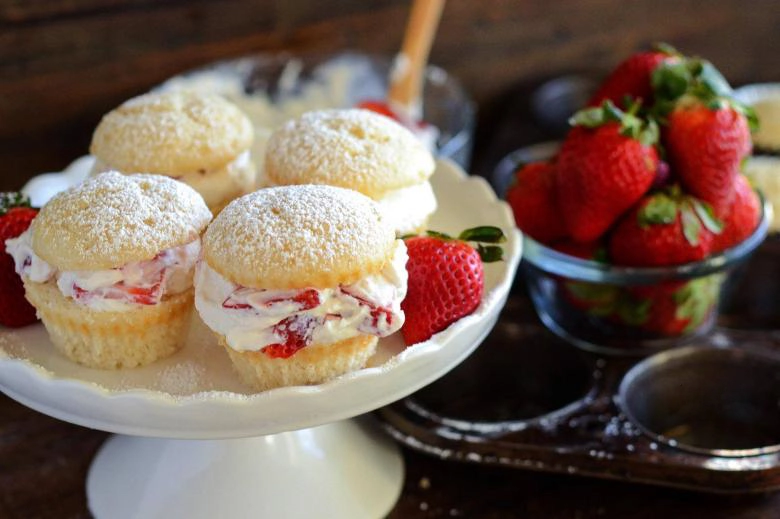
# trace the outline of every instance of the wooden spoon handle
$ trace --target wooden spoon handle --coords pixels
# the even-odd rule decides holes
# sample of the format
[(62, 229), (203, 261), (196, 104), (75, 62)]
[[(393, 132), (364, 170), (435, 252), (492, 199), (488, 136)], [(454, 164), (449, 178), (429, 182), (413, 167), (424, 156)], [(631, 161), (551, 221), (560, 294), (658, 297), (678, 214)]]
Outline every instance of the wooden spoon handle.
[(407, 26), (400, 54), (396, 59), (391, 75), (387, 98), (390, 106), (396, 106), (404, 110), (410, 115), (419, 117), (420, 101), (422, 90), (424, 73), (433, 40), (439, 23), (445, 0), (414, 0)]

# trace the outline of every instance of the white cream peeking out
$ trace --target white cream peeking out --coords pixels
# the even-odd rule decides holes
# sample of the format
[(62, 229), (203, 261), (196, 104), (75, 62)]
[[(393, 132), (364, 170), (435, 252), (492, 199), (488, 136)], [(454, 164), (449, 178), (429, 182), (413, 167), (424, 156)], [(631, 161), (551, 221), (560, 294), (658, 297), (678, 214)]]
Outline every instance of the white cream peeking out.
[(131, 309), (139, 305), (157, 304), (166, 295), (174, 295), (184, 292), (192, 286), (193, 270), (201, 249), (200, 239), (178, 247), (163, 250), (150, 260), (129, 263), (118, 268), (92, 271), (60, 271), (36, 255), (32, 248), (32, 235), (29, 229), (16, 238), (6, 240), (6, 251), (13, 257), (16, 273), (30, 281), (40, 283), (55, 282), (64, 296), (98, 311), (122, 311)]
[(380, 273), (368, 276), (351, 285), (320, 289), (282, 290), (268, 290), (243, 287), (230, 282), (202, 261), (198, 262), (195, 275), (195, 304), (201, 317), (210, 328), (225, 337), (228, 345), (236, 351), (258, 351), (270, 345), (283, 343), (286, 338), (279, 328), (286, 325), (308, 336), (308, 341), (312, 346), (332, 344), (364, 333), (382, 337), (392, 334), (403, 325), (404, 315), (400, 305), (406, 294), (407, 281), (406, 262), (408, 257), (403, 241), (397, 240), (392, 259)]

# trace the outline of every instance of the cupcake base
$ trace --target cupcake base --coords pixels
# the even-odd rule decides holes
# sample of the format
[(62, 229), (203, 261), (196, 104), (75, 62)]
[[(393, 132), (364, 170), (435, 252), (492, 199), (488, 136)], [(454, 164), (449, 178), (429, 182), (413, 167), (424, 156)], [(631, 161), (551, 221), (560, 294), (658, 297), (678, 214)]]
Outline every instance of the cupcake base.
[(301, 349), (289, 358), (272, 358), (259, 351), (236, 351), (228, 345), (224, 336), (218, 335), (219, 343), (224, 347), (241, 379), (244, 383), (258, 391), (263, 391), (278, 387), (300, 385), (311, 385), (321, 383), (346, 373), (360, 369), (365, 366), (369, 358), (375, 353), (378, 341), (377, 337), (369, 335), (361, 335), (325, 346), (311, 346)]
[(185, 340), (193, 305), (193, 289), (174, 296), (156, 305), (142, 305), (126, 311), (98, 311), (77, 303), (63, 295), (54, 283), (38, 283), (25, 281), (26, 297), (36, 309), (55, 347), (73, 361), (92, 368), (111, 369), (129, 368), (145, 365), (172, 354), (182, 347)]

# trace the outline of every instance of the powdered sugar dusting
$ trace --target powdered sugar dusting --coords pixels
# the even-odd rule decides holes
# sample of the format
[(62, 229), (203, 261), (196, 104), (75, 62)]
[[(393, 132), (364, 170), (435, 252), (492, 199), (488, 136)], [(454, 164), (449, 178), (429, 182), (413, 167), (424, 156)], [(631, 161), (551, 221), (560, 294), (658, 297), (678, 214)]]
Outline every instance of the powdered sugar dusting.
[(332, 185), (354, 189), (374, 199), (378, 198), (388, 191), (424, 182), (432, 175), (435, 165), (432, 155), (411, 132), (388, 117), (360, 109), (332, 109), (308, 112), (282, 126), (269, 139), (265, 160), (265, 174), (270, 182), (278, 185), (311, 183)]
[(205, 367), (194, 362), (190, 361), (184, 361), (167, 367), (160, 372), (158, 382), (157, 389), (175, 395), (189, 394), (201, 389), (206, 388), (211, 389)]
[(81, 184), (58, 194), (44, 206), (32, 224), (33, 251), (45, 261), (61, 270), (95, 270), (115, 268), (130, 262), (151, 259), (162, 250), (189, 243), (198, 237), (211, 219), (211, 214), (201, 196), (189, 186), (169, 178), (156, 175), (125, 175), (115, 172), (108, 172), (89, 179)]
[(129, 100), (103, 118), (94, 133), (90, 151), (111, 167), (127, 173), (187, 174), (201, 170), (208, 171), (219, 170), (249, 148), (254, 138), (251, 122), (236, 106), (217, 95), (191, 92), (148, 93)]
[(352, 283), (367, 273), (377, 272), (390, 260), (394, 242), (394, 231), (375, 202), (355, 191), (329, 186), (302, 185), (268, 188), (252, 193), (234, 201), (217, 217), (204, 236), (204, 257), (212, 268), (235, 283), (255, 288), (323, 288)]

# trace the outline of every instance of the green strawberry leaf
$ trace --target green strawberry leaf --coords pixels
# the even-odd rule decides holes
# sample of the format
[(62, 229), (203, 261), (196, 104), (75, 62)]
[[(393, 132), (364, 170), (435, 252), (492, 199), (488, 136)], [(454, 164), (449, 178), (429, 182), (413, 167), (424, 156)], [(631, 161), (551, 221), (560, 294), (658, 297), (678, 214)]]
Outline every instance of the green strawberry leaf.
[(643, 145), (647, 146), (651, 146), (655, 144), (659, 141), (660, 133), (659, 128), (657, 122), (653, 119), (649, 119), (646, 124), (644, 128), (639, 134), (638, 139)]
[(684, 61), (672, 63), (663, 63), (654, 70), (651, 76), (651, 82), (656, 99), (672, 102), (686, 93), (693, 81), (693, 75)]
[(661, 52), (670, 56), (681, 56), (680, 52), (676, 48), (669, 44), (664, 42), (656, 42), (652, 47), (655, 51)]
[(565, 283), (565, 287), (575, 299), (587, 304), (587, 313), (596, 317), (604, 317), (613, 314), (619, 294), (619, 289), (614, 285), (598, 283), (571, 281)]
[(716, 304), (723, 278), (722, 274), (714, 274), (689, 281), (674, 293), (673, 298), (676, 305), (675, 318), (681, 320), (689, 320), (684, 331), (689, 332), (694, 330), (703, 323)]
[(692, 207), (690, 201), (685, 201), (681, 210), (681, 220), (683, 233), (686, 240), (690, 245), (695, 246), (699, 244), (699, 240), (702, 229), (702, 223), (697, 216), (695, 211)]
[(480, 226), (468, 229), (467, 229), (460, 233), (458, 239), (465, 241), (469, 241), (487, 243), (503, 243), (506, 241), (506, 237), (500, 228), (493, 226)]
[(495, 262), (503, 260), (503, 248), (498, 246), (484, 246), (481, 244), (477, 244), (477, 251), (484, 264), (487, 263)]
[[(608, 99), (602, 104), (602, 108), (604, 115), (604, 121), (609, 122), (609, 121), (620, 122), (624, 119), (627, 114), (624, 112)], [(636, 103), (631, 103), (632, 108)], [(631, 109), (636, 110), (636, 107)]]
[(711, 92), (711, 95), (719, 97), (724, 96), (732, 96), (733, 90), (729, 83), (716, 67), (710, 62), (706, 60), (700, 60), (700, 67), (697, 76), (698, 83), (707, 91)]
[(444, 240), (450, 240), (454, 239), (450, 235), (436, 231), (431, 230), (427, 230), (426, 233), (427, 236), (438, 238)]
[(744, 116), (747, 120), (750, 131), (754, 133), (760, 129), (760, 121), (753, 107), (745, 104), (733, 98), (729, 98), (728, 103), (733, 109)]
[(622, 298), (618, 307), (617, 313), (624, 323), (634, 326), (638, 326), (647, 322), (652, 304), (652, 299), (647, 299), (639, 301), (624, 297)]
[(29, 197), (20, 192), (0, 192), (0, 215), (5, 215), (10, 209), (18, 207), (31, 207), (31, 203)]
[(637, 220), (640, 227), (644, 228), (654, 224), (668, 224), (672, 223), (676, 220), (678, 207), (676, 202), (673, 197), (665, 193), (661, 192), (656, 194), (651, 197), (647, 204), (642, 207), (637, 214)]
[(711, 206), (707, 203), (695, 198), (691, 198), (690, 202), (696, 214), (706, 229), (715, 234), (720, 234), (723, 229), (723, 223), (715, 215)]
[(601, 283), (579, 282), (572, 281), (566, 283), (566, 287), (574, 296), (583, 301), (594, 303), (603, 303), (615, 301), (617, 294), (617, 287), (613, 285)]
[(604, 110), (600, 107), (593, 107), (577, 111), (569, 120), (569, 124), (572, 126), (582, 126), (588, 128), (597, 128), (605, 123)]

